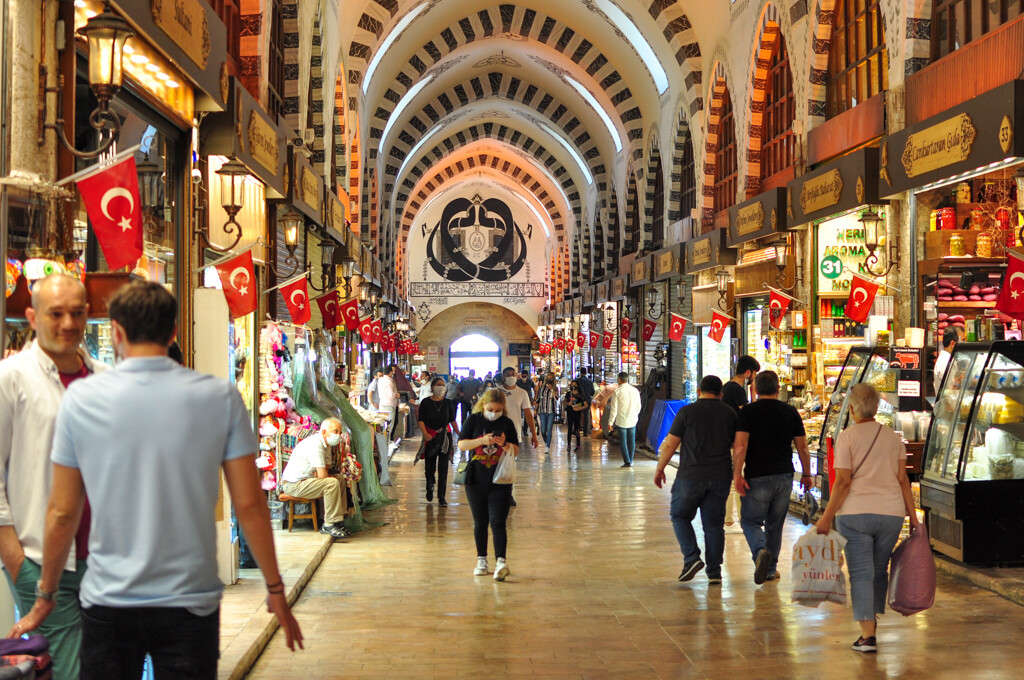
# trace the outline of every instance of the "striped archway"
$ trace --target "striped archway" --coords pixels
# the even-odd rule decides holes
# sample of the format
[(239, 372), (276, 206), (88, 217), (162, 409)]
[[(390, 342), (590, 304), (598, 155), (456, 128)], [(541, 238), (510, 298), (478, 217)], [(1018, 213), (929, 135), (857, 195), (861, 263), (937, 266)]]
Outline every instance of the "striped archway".
[(713, 80), (710, 88), (705, 143), (704, 178), (702, 189), (703, 205), (702, 234), (713, 229), (715, 212), (714, 197), (714, 189), (716, 177), (716, 158), (720, 135), (719, 125), (722, 114), (723, 103), (728, 90), (723, 63), (719, 62), (715, 65)]
[(759, 33), (755, 45), (753, 60), (751, 91), (749, 106), (750, 115), (748, 123), (747, 172), (745, 185), (747, 197), (751, 197), (761, 192), (762, 151), (769, 71), (773, 56), (780, 50), (785, 50), (785, 39), (782, 34), (778, 10), (773, 3), (768, 3), (763, 9), (759, 24)]
[[(643, 224), (640, 242), (640, 250), (647, 251), (656, 247), (658, 226), (661, 230), (661, 241), (664, 237), (664, 195), (665, 189), (659, 139), (657, 134), (652, 134), (648, 152), (648, 158), (644, 199)], [(662, 208), (661, 215), (657, 214), (659, 204)]]

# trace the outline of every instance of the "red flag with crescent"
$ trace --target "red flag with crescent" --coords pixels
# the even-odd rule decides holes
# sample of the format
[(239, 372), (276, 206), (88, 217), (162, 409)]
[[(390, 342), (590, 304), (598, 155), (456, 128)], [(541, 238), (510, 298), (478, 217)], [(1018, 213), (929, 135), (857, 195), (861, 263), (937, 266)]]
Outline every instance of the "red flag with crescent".
[(615, 337), (615, 331), (609, 330), (604, 332), (603, 337), (603, 348), (607, 350), (612, 349)]
[(415, 356), (420, 354), (420, 346), (418, 342), (419, 341), (412, 343), (412, 352)]
[(790, 298), (781, 294), (771, 289), (769, 303), (769, 323), (771, 328), (780, 329), (782, 319), (786, 313), (791, 302)]
[(600, 342), (601, 336), (598, 332), (594, 331), (590, 331), (589, 343), (591, 348), (596, 348)]
[(381, 343), (383, 335), (383, 323), (381, 319), (377, 319), (371, 322), (371, 342), (376, 343)]
[(125, 159), (76, 182), (98, 242), (111, 271), (133, 264), (143, 255), (143, 230), (142, 207), (139, 195), (138, 178), (134, 154)]
[(565, 350), (570, 353), (574, 351), (576, 346), (575, 344), (575, 340), (571, 338), (567, 338), (565, 341)]
[(576, 342), (577, 347), (582, 348), (586, 346), (588, 342), (587, 334), (581, 331), (578, 336)]
[(709, 332), (709, 338), (720, 344), (723, 341), (725, 330), (731, 326), (731, 318), (716, 311), (713, 312), (712, 323)]
[(257, 310), (258, 300), (251, 250), (247, 251), (229, 260), (215, 265), (232, 318), (244, 316)]
[(394, 351), (395, 347), (395, 341), (394, 336), (388, 333), (382, 333), (381, 343), (383, 351)]
[(657, 325), (655, 321), (644, 318), (643, 321), (643, 340), (646, 342), (650, 341), (652, 337)]
[(361, 321), (359, 327), (359, 331), (363, 344), (374, 344), (373, 333), (373, 321), (368, 318)]
[(1018, 318), (1024, 317), (1024, 261), (1012, 251), (1008, 251), (1009, 256), (1003, 285), (995, 305), (996, 309), (1010, 316)]
[(675, 312), (670, 312), (670, 320), (668, 336), (671, 341), (681, 341), (686, 327), (686, 319), (681, 316), (674, 313)]
[(323, 322), (323, 328), (329, 330), (335, 328), (341, 320), (338, 310), (339, 297), (337, 289), (332, 291), (315, 299), (320, 310)]
[(846, 304), (845, 315), (850, 319), (858, 323), (864, 323), (869, 316), (874, 298), (880, 285), (854, 273), (851, 285), (850, 293)]
[(359, 311), (358, 300), (354, 298), (341, 304), (339, 311), (348, 331), (354, 331), (358, 329), (361, 320)]
[(628, 338), (632, 330), (633, 326), (633, 322), (628, 318), (623, 318), (621, 321), (621, 332), (623, 339)]
[(309, 303), (307, 281), (305, 276), (296, 279), (292, 282), (280, 288), (280, 291), (284, 299), (293, 322), (298, 325), (306, 324), (311, 319), (311, 312)]
[(565, 349), (566, 342), (564, 338), (559, 337), (554, 340), (554, 347), (557, 349)]

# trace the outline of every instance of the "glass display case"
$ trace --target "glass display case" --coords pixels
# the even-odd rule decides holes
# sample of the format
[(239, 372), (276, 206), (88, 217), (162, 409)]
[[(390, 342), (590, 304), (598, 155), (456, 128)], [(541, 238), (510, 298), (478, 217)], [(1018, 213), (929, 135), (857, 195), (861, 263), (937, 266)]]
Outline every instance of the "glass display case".
[(716, 342), (709, 337), (710, 326), (700, 326), (700, 378), (710, 375), (718, 376), (725, 382), (732, 377), (733, 360), (732, 351), (732, 333), (731, 328), (726, 328), (721, 342)]
[(998, 341), (991, 343), (958, 343), (936, 399), (934, 414), (925, 449), (924, 474), (921, 486), (922, 504), (928, 511), (929, 530), (936, 550), (966, 563), (985, 564), (1024, 564), (1024, 341)]
[(684, 337), (684, 360), (685, 364), (683, 370), (684, 381), (682, 398), (691, 403), (698, 398), (698, 391), (699, 381), (698, 377), (699, 359), (699, 338), (695, 335), (689, 335)]

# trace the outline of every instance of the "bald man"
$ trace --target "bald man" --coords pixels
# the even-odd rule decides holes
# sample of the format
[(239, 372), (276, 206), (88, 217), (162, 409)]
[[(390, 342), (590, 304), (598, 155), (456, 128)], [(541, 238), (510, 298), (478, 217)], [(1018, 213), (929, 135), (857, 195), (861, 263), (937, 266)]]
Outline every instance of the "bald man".
[[(21, 611), (28, 613), (36, 599), (35, 589), (41, 573), (44, 523), (52, 476), (50, 455), (55, 417), (66, 389), (73, 381), (105, 368), (82, 350), (88, 310), (85, 288), (80, 280), (63, 274), (55, 274), (40, 280), (33, 286), (31, 306), (25, 312), (36, 339), (23, 351), (0, 362), (0, 557)], [(86, 562), (89, 515), (86, 511), (76, 535), (76, 544), (65, 566), (58, 593), (56, 611), (40, 630), (50, 642), (55, 678), (79, 678), (80, 623), (79, 586)]]

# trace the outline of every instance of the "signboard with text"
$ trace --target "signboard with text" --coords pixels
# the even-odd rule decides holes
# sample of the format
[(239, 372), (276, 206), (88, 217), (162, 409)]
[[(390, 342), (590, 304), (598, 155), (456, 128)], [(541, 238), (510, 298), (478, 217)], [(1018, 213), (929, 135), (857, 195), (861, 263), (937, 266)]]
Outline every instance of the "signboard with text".
[(820, 223), (817, 227), (817, 269), (818, 273), (817, 286), (819, 294), (826, 295), (834, 293), (845, 295), (849, 293), (853, 273), (870, 276), (863, 265), (867, 251), (863, 225), (858, 220), (859, 216), (856, 212)]

